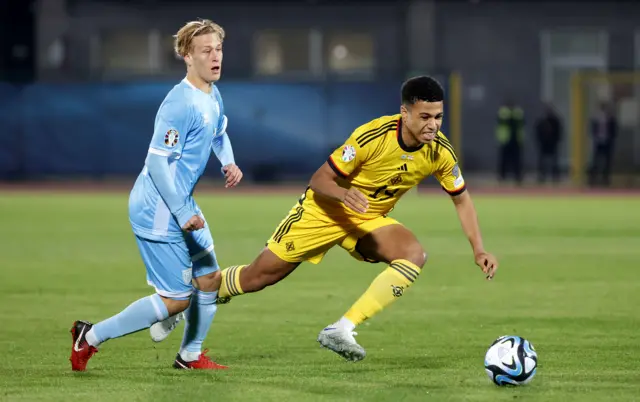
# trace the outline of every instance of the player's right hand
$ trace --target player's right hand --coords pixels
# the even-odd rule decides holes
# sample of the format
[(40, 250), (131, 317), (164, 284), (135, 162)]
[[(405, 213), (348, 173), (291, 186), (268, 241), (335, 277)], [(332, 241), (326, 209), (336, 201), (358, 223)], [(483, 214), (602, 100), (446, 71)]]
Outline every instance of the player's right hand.
[(495, 256), (489, 253), (483, 251), (483, 252), (476, 253), (475, 258), (476, 265), (480, 267), (485, 275), (487, 280), (492, 280), (498, 268), (498, 262)]
[(234, 164), (229, 164), (223, 167), (223, 171), (226, 179), (225, 188), (231, 188), (236, 186), (241, 180), (243, 176), (242, 172), (238, 166)]
[(346, 192), (342, 201), (344, 204), (346, 206), (352, 210), (361, 213), (365, 213), (367, 210), (369, 205), (367, 197), (361, 192), (355, 188), (351, 187)]
[(182, 226), (182, 230), (189, 232), (199, 230), (204, 228), (205, 223), (203, 219), (203, 218), (198, 215), (194, 215)]

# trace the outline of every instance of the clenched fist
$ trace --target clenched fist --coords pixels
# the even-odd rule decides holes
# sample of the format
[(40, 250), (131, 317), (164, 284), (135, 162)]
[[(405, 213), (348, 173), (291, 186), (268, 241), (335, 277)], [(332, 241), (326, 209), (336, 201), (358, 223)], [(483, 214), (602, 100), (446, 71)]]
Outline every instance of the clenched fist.
[(194, 215), (182, 226), (182, 230), (187, 231), (185, 232), (190, 232), (202, 229), (204, 228), (205, 224), (204, 220), (198, 215)]

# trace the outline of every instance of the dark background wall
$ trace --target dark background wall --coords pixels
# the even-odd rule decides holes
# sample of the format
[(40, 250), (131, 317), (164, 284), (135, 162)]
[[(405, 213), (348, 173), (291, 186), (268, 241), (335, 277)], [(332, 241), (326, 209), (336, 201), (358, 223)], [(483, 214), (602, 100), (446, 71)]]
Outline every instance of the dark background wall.
[[(467, 171), (493, 172), (496, 158), (494, 130), (496, 112), (502, 101), (510, 97), (525, 108), (528, 131), (526, 165), (530, 170), (536, 162), (531, 130), (545, 100), (553, 101), (569, 129), (569, 77), (574, 70), (634, 70), (640, 2), (536, 2), (496, 1), (272, 1), (268, 2), (162, 1), (101, 1), (43, 0), (10, 5), (9, 13), (2, 13), (4, 31), (26, 26), (24, 35), (3, 36), (0, 80), (5, 82), (0, 112), (23, 138), (13, 143), (17, 150), (0, 162), (0, 171), (14, 171), (16, 165), (33, 165), (21, 159), (41, 143), (42, 127), (62, 128), (96, 145), (101, 141), (93, 127), (99, 126), (105, 136), (127, 135), (142, 150), (149, 137), (154, 113), (166, 90), (184, 76), (184, 65), (171, 54), (170, 36), (186, 21), (199, 17), (212, 18), (227, 29), (223, 79), (220, 84), (231, 119), (229, 131), (235, 134), (239, 157), (249, 158), (244, 163), (265, 163), (266, 154), (259, 157), (253, 147), (268, 135), (274, 143), (304, 144), (314, 163), (358, 125), (377, 115), (397, 113), (399, 87), (404, 78), (419, 73), (436, 74), (447, 87), (449, 74), (456, 71), (462, 78), (462, 152)], [(261, 37), (268, 31), (280, 42), (282, 73), (259, 74), (259, 55), (267, 47)], [(357, 56), (356, 67), (339, 71), (331, 69), (333, 45), (344, 39), (351, 54)], [(143, 158), (135, 151), (127, 170), (115, 169), (113, 173), (131, 173)], [(569, 143), (564, 142), (563, 163), (568, 165)], [(281, 151), (295, 161), (295, 152)], [(83, 117), (73, 105), (83, 106)], [(42, 165), (39, 171), (46, 173), (49, 167)], [(106, 127), (120, 132), (110, 135)], [(98, 169), (108, 174), (112, 167)], [(19, 117), (27, 113), (31, 122)], [(19, 56), (27, 46), (27, 56)]]

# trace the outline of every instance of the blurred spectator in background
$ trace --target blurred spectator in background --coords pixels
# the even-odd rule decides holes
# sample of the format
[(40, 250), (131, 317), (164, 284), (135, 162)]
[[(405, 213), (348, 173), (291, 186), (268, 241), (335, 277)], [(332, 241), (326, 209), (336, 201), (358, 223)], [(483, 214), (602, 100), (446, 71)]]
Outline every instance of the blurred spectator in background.
[(546, 103), (543, 115), (536, 121), (536, 133), (538, 149), (538, 180), (541, 184), (546, 181), (548, 175), (551, 174), (552, 180), (555, 182), (559, 181), (560, 171), (558, 157), (558, 148), (562, 138), (562, 124), (551, 103)]
[(610, 176), (613, 150), (617, 133), (617, 121), (612, 111), (612, 106), (606, 102), (602, 102), (599, 109), (591, 119), (592, 159), (589, 175), (589, 184), (593, 186), (597, 185), (597, 176), (601, 174), (601, 184), (605, 186), (610, 186)]
[(524, 139), (524, 112), (514, 101), (509, 99), (498, 109), (498, 120), (496, 130), (496, 137), (500, 148), (499, 153), (498, 173), (500, 181), (504, 181), (508, 174), (513, 174), (517, 184), (522, 184), (522, 143)]

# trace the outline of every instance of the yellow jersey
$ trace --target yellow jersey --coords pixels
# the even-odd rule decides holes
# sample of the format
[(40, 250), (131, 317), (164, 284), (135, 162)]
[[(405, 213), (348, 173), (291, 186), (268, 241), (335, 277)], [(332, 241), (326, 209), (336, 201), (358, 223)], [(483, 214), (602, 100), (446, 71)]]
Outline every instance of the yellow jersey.
[(345, 188), (355, 187), (367, 196), (369, 203), (368, 211), (362, 214), (349, 209), (341, 203), (317, 196), (309, 188), (302, 198), (313, 202), (304, 204), (307, 208), (312, 207), (320, 209), (323, 214), (335, 220), (347, 219), (368, 220), (384, 215), (391, 211), (399, 199), (412, 188), (416, 186), (426, 177), (432, 175), (438, 180), (445, 191), (452, 195), (458, 195), (465, 191), (465, 183), (452, 146), (443, 133), (439, 132), (434, 140), (429, 144), (422, 144), (416, 147), (409, 147), (402, 141), (401, 130), (402, 123), (401, 114), (396, 114), (375, 119), (357, 128), (341, 147), (335, 150), (328, 159), (328, 164), (342, 180), (338, 184)]

